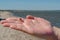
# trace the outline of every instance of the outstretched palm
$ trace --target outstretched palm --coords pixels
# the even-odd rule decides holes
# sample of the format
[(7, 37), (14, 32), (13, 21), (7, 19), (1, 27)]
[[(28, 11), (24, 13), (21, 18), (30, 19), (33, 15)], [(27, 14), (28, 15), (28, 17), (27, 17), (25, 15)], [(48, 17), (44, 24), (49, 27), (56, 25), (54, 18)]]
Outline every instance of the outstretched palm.
[(50, 22), (42, 18), (37, 17), (27, 16), (26, 19), (20, 18), (9, 18), (5, 20), (1, 21), (1, 24), (5, 26), (6, 28), (6, 26), (11, 28), (24, 31), (31, 34), (47, 34), (52, 33), (52, 29), (51, 24)]

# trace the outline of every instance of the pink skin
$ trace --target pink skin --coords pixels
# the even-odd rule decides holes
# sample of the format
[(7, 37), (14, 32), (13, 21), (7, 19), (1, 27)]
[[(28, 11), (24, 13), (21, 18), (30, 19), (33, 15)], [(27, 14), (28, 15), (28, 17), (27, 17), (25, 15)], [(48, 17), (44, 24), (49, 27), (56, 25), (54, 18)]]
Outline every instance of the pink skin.
[(52, 29), (51, 24), (50, 22), (42, 18), (36, 17), (34, 17), (29, 15), (25, 18), (27, 19), (19, 18), (9, 18), (5, 20), (1, 21), (1, 24), (6, 27), (9, 27), (15, 29), (24, 31), (31, 34), (51, 34), (52, 33)]
[[(24, 19), (25, 18), (15, 18), (17, 17), (9, 18), (5, 19), (7, 20), (2, 20), (0, 23), (1, 24), (5, 27), (9, 27), (13, 29), (26, 32), (30, 34), (39, 35), (43, 35), (47, 36), (47, 35), (44, 34), (48, 34), (52, 34), (53, 30), (50, 22), (44, 19), (39, 17), (36, 17), (29, 15)], [(56, 40), (54, 35), (50, 36), (48, 35), (48, 38), (47, 40)]]

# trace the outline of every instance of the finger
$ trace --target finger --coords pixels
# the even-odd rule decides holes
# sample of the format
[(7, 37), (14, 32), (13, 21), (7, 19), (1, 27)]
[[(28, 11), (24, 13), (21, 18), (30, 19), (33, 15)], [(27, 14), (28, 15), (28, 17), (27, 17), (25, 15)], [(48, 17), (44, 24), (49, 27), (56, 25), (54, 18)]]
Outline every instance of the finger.
[(8, 23), (15, 23), (17, 21), (11, 20), (3, 20), (0, 22), (1, 24)]
[(11, 18), (7, 18), (6, 20), (10, 20), (11, 22), (11, 20), (16, 21), (21, 21), (19, 20), (24, 21), (24, 18), (14, 17)]
[(1, 25), (5, 26), (3, 27), (10, 27), (10, 23), (5, 23)]
[(17, 20), (6, 20), (10, 23), (23, 23), (24, 21), (24, 19), (23, 18), (19, 18), (19, 20), (15, 19)]
[(30, 15), (27, 15), (26, 18), (29, 19), (34, 19), (34, 16)]
[(37, 18), (39, 17), (30, 16), (32, 15), (27, 15), (27, 17), (25, 18), (30, 19), (35, 19), (31, 21), (34, 23), (35, 24), (39, 23), (38, 22)]
[(21, 31), (27, 32), (27, 30), (24, 26), (23, 24), (12, 24), (10, 27), (10, 28)]
[(1, 24), (7, 23), (9, 21), (5, 20), (1, 20), (3, 21), (0, 21)]
[(19, 18), (15, 17), (10, 17), (12, 18), (8, 18), (5, 20), (15, 20), (15, 21)]
[(35, 19), (38, 17), (35, 17), (31, 15), (27, 15), (26, 18), (29, 19), (33, 19), (35, 20), (32, 20), (35, 24), (39, 21)]
[(15, 23), (19, 24), (17, 23), (22, 24), (24, 23), (24, 18), (20, 18), (19, 21), (15, 21)]
[(9, 27), (16, 30), (21, 30), (22, 25), (18, 24), (20, 25), (18, 25), (14, 23), (5, 23), (1, 25), (5, 26), (3, 27)]
[(19, 18), (19, 21), (24, 22), (24, 18)]
[(17, 20), (11, 19), (13, 20), (3, 20), (0, 22), (1, 24), (6, 23), (16, 23), (16, 22), (20, 23), (24, 22), (24, 19), (23, 18), (19, 18), (19, 20), (15, 19)]

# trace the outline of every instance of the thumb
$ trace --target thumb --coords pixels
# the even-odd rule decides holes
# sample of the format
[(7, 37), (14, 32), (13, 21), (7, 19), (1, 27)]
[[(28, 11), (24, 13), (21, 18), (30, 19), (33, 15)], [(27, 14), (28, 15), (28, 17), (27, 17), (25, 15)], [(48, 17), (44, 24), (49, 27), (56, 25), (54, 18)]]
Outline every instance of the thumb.
[(34, 19), (34, 16), (30, 15), (27, 15), (26, 18), (29, 19)]

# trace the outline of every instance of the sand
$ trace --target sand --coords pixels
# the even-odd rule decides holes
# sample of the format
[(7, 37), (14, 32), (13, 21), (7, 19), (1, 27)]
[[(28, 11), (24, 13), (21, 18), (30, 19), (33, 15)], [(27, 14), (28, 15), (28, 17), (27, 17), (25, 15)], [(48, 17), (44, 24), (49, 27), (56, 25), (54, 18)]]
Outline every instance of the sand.
[(4, 27), (0, 25), (0, 40), (45, 40), (40, 38), (39, 38), (35, 36), (30, 35), (26, 33), (19, 31), (8, 28)]
[[(4, 28), (1, 24), (0, 27), (0, 40), (46, 40), (35, 36), (32, 36), (32, 35), (22, 32), (23, 31), (19, 31), (5, 27)], [(12, 13), (11, 12), (3, 11), (4, 12), (0, 11), (0, 17), (3, 18), (14, 17)]]

